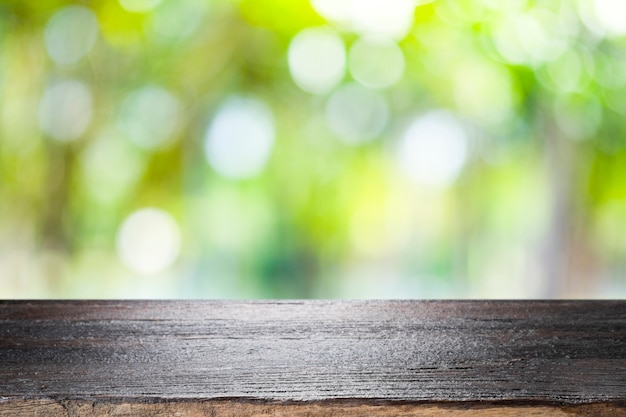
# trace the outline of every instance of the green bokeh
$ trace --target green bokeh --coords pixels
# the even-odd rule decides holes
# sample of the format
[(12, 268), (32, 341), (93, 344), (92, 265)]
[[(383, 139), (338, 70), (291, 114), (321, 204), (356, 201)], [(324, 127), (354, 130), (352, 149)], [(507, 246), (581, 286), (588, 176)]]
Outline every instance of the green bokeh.
[[(135, 1), (102, 0), (86, 2), (52, 1), (0, 1), (0, 298), (79, 297), (305, 298), (316, 297), (428, 298), (433, 297), (623, 297), (626, 293), (626, 123), (626, 28), (603, 16), (600, 1), (515, 1), (467, 0), (389, 3), (374, 21), (368, 8), (382, 2), (334, 2), (348, 6), (343, 17), (322, 11), (330, 2), (181, 0)], [(327, 102), (344, 85), (358, 85), (358, 69), (351, 68), (350, 49), (363, 36), (379, 33), (386, 11), (411, 3), (412, 24), (405, 34), (390, 34), (405, 58), (402, 76), (388, 87), (370, 90), (388, 110), (382, 131), (354, 144), (329, 122)], [(207, 132), (232, 97), (261, 103), (271, 111), (274, 134), (269, 156), (253, 174), (231, 177), (205, 156)], [(148, 206), (162, 210), (174, 220), (182, 243), (173, 262), (155, 272), (145, 274), (119, 256), (122, 225), (131, 214)], [(309, 28), (322, 28), (340, 39), (347, 53), (344, 74), (326, 91), (315, 95), (301, 89), (289, 58), (294, 36)], [(429, 116), (458, 123), (467, 150), (457, 172), (436, 174), (454, 159), (454, 152), (433, 164), (414, 155), (417, 167), (403, 168), (399, 151), (415, 121)], [(79, 6), (97, 18), (97, 40), (71, 62), (60, 62), (88, 36), (65, 26), (54, 30), (51, 18), (69, 6)], [(45, 99), (52, 87), (72, 79), (90, 93), (91, 109), (76, 107), (78, 97)], [(160, 99), (131, 100), (154, 88), (173, 98), (177, 110), (172, 117)], [(75, 137), (62, 138), (65, 131), (86, 116), (86, 127)], [(46, 40), (52, 30), (70, 34), (65, 43)], [(344, 130), (353, 128), (349, 112), (338, 118)], [(320, 75), (333, 63), (314, 62)], [(128, 10), (130, 2), (146, 10)]]

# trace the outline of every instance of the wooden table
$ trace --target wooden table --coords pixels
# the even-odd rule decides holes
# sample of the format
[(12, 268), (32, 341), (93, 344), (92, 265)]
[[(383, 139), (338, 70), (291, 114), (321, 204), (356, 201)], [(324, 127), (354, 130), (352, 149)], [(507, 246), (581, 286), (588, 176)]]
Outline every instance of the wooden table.
[(0, 301), (0, 416), (271, 416), (518, 416), (553, 415), (626, 416), (626, 301), (143, 301)]

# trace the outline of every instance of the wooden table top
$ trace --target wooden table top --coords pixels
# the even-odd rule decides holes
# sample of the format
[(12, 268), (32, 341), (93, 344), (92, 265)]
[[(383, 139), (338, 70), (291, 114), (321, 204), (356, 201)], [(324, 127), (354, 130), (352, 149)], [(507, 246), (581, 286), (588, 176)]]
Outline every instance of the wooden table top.
[(86, 403), (137, 404), (208, 403), (234, 402), (239, 407), (262, 404), (279, 404), (296, 407), (303, 404), (350, 406), (354, 404), (397, 407), (394, 416), (412, 404), (469, 409), (484, 407), (566, 407), (611, 406), (623, 414), (626, 401), (626, 301), (0, 301), (0, 415), (17, 415), (14, 407), (42, 404), (73, 404), (84, 408)]

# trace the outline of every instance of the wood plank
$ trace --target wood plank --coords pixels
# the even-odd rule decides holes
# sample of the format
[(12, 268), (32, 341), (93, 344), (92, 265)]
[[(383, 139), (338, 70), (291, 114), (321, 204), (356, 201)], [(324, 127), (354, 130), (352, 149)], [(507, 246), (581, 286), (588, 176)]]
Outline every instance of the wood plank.
[(329, 403), (273, 404), (229, 401), (194, 401), (147, 403), (127, 402), (119, 403), (103, 401), (90, 402), (86, 401), (21, 400), (0, 404), (0, 417), (92, 417), (115, 416), (142, 417), (168, 416), (187, 417), (312, 417), (317, 416), (334, 417), (515, 417), (551, 416), (556, 417), (590, 416), (597, 417), (626, 417), (626, 409), (607, 404), (599, 404), (568, 406), (542, 405), (472, 404), (457, 405), (453, 404), (355, 404)]
[(125, 301), (0, 301), (0, 416), (41, 415), (179, 415), (342, 415), (346, 416), (427, 415), (532, 415), (529, 410), (557, 415), (626, 415), (626, 301)]

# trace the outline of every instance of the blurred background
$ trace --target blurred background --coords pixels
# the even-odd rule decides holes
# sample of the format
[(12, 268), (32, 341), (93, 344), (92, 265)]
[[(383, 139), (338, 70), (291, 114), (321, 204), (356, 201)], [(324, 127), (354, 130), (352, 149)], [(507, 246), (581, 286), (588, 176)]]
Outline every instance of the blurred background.
[(0, 1), (0, 298), (617, 298), (626, 297), (626, 4), (621, 0), (270, 0), (160, 0)]

